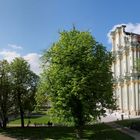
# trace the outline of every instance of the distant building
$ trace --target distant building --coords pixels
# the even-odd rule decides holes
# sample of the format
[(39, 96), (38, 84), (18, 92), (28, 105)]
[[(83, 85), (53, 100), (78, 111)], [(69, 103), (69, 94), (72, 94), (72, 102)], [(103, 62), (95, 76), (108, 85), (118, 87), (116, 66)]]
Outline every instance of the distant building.
[(140, 35), (138, 34), (127, 32), (125, 30), (126, 25), (121, 25), (123, 26), (118, 27), (113, 31), (112, 31), (110, 35), (112, 39), (112, 52), (115, 59), (114, 60), (112, 66), (113, 75), (114, 79), (114, 95), (116, 96), (117, 100), (117, 104), (119, 108), (120, 112), (133, 115), (140, 115), (140, 73), (136, 70), (135, 65), (136, 60), (139, 58), (140, 58)]

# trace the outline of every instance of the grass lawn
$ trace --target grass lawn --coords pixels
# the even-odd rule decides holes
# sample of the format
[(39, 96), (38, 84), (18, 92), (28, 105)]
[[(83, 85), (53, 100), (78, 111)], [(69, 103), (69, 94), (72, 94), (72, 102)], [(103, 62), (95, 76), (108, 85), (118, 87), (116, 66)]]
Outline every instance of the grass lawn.
[(118, 124), (126, 127), (130, 127), (132, 123), (135, 123), (139, 125), (140, 127), (140, 119), (126, 119), (128, 120), (124, 120), (116, 121), (117, 124), (118, 122)]
[[(76, 140), (74, 128), (72, 127), (68, 127), (64, 126), (62, 127), (58, 126), (55, 126), (51, 127), (31, 127), (27, 128), (27, 127), (23, 129), (19, 127), (10, 127), (4, 130), (0, 129), (0, 133), (7, 135), (14, 138), (21, 139), (38, 140), (51, 140), (49, 139), (58, 140)], [(134, 140), (133, 138), (118, 131), (119, 130), (114, 130), (108, 126), (104, 124), (95, 124), (97, 125), (90, 126), (86, 126), (84, 129), (84, 131), (83, 140)]]
[[(31, 124), (34, 124), (35, 122), (40, 123), (47, 123), (49, 120), (55, 122), (58, 120), (56, 118), (56, 121), (53, 117), (53, 119), (49, 117), (46, 115), (42, 116), (33, 116), (30, 118)], [(15, 119), (15, 120), (9, 122), (9, 124), (20, 124), (21, 122), (20, 117), (19, 119)], [(29, 123), (28, 122), (28, 118), (25, 117), (24, 120), (25, 124)]]
[[(4, 130), (0, 129), (0, 133), (2, 133), (5, 135), (9, 135), (10, 137), (14, 137), (18, 139), (22, 139), (37, 140), (51, 140), (49, 139), (58, 140), (76, 140), (74, 127), (70, 126), (69, 127), (65, 126), (56, 126), (58, 125), (51, 127), (31, 127), (27, 128), (27, 127), (23, 129), (19, 127), (11, 127), (13, 124), (17, 124), (20, 125), (20, 119), (17, 119), (12, 121), (8, 123), (9, 128), (8, 128)], [(114, 130), (108, 126), (104, 124), (95, 124), (97, 125), (87, 126), (84, 129), (84, 140), (123, 140), (125, 139), (130, 140), (134, 140), (133, 138), (129, 136), (124, 134), (117, 130)], [(43, 124), (49, 122), (47, 121), (51, 121), (56, 124), (58, 123), (58, 119), (57, 118), (53, 118), (46, 115), (42, 115), (44, 116), (33, 116), (30, 118), (31, 124), (37, 123), (41, 123)], [(28, 122), (28, 118), (25, 118), (25, 126), (26, 126)], [(63, 123), (64, 125), (64, 122)]]
[[(49, 122), (47, 121), (54, 122), (52, 123), (57, 125), (60, 124), (60, 120), (59, 122), (58, 118), (54, 117), (49, 117), (48, 115), (45, 115), (41, 116), (34, 116), (30, 117), (30, 122), (32, 123), (29, 123), (34, 125), (34, 123), (48, 124), (47, 123)], [(9, 126), (16, 125), (20, 125), (21, 123), (20, 117), (19, 119), (15, 119), (15, 120), (9, 122), (8, 125)], [(25, 127), (27, 124), (29, 119), (25, 117), (24, 119)], [(70, 125), (73, 123), (68, 122), (70, 123), (67, 123), (63, 121), (63, 125)], [(62, 125), (62, 120), (61, 123)]]

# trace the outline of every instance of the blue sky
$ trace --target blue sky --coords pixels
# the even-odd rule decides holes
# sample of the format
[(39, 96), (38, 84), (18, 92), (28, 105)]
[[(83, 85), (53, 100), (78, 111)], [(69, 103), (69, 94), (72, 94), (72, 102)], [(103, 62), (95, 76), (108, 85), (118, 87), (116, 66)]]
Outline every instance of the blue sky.
[(112, 29), (114, 25), (120, 24), (124, 23), (129, 25), (128, 30), (133, 31), (140, 33), (140, 17), (139, 10), (140, 0), (0, 0), (0, 60), (6, 58), (10, 60), (16, 56), (22, 56), (30, 61), (30, 63), (34, 63), (34, 70), (38, 65), (33, 62), (35, 59), (37, 64), (39, 57), (43, 50), (50, 47), (52, 43), (56, 41), (59, 35), (57, 31), (62, 31), (63, 29), (67, 30), (71, 30), (73, 23), (77, 29), (85, 31), (89, 30), (96, 39), (98, 41), (102, 43), (106, 46), (108, 50), (111, 48), (111, 44), (108, 43), (107, 33)]

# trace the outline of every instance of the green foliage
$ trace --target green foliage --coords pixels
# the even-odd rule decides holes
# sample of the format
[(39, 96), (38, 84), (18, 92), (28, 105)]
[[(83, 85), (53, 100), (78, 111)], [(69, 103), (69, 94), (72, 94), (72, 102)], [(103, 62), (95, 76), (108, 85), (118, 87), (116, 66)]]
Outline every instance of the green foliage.
[(13, 103), (12, 101), (13, 99), (12, 92), (11, 88), (12, 90), (12, 82), (10, 74), (10, 64), (5, 60), (1, 61), (0, 62), (0, 119), (2, 122), (2, 126), (5, 127), (6, 127), (8, 115), (12, 112), (12, 107)]
[(34, 107), (35, 99), (34, 97), (35, 95), (37, 84), (39, 77), (34, 73), (30, 70), (30, 66), (24, 59), (20, 58), (16, 58), (11, 64), (11, 69), (12, 69), (11, 71), (13, 80), (12, 81), (14, 85), (15, 102), (16, 103), (19, 108), (18, 95), (22, 96), (21, 97), (21, 103), (23, 107), (24, 111), (32, 111)]
[(50, 49), (45, 51), (42, 58), (43, 73), (42, 74), (41, 82), (48, 96), (51, 101), (51, 111), (56, 115), (66, 119), (70, 122), (70, 120), (74, 122), (76, 127), (79, 127), (90, 121), (91, 119), (95, 119), (99, 116), (104, 114), (106, 108), (115, 109), (116, 106), (114, 96), (113, 98), (111, 63), (112, 65), (112, 57), (110, 53), (106, 51), (105, 47), (101, 44), (95, 41), (95, 40), (89, 32), (81, 32), (74, 29), (70, 31), (64, 31), (60, 33), (60, 37), (58, 42), (54, 43)]
[(29, 111), (29, 112), (33, 110), (34, 109), (35, 101), (35, 96), (37, 84), (39, 77), (34, 73), (30, 70), (30, 65), (22, 58), (16, 58), (11, 64), (11, 72), (13, 87), (13, 92), (15, 101), (14, 101), (17, 108), (19, 108), (20, 113), (21, 117), (22, 128), (23, 127), (24, 127), (24, 116), (25, 111)]
[(47, 88), (43, 87), (46, 85), (45, 84), (39, 83), (37, 88), (37, 92), (35, 97), (37, 105), (36, 106), (35, 110), (38, 110), (36, 111), (41, 110), (42, 111), (43, 110), (47, 110), (48, 107), (49, 109), (49, 102), (48, 97), (45, 90)]
[(23, 117), (24, 113), (28, 111), (29, 112), (33, 110), (36, 102), (35, 101), (35, 94), (37, 89), (37, 85), (39, 78), (36, 74), (31, 71), (30, 68), (29, 64), (22, 58), (15, 58), (13, 62), (9, 64), (6, 60), (0, 61), (0, 119), (2, 122), (2, 126), (5, 127), (6, 127), (8, 116), (8, 115), (12, 115), (18, 112), (20, 112), (20, 113), (22, 117), (22, 124), (23, 122)]

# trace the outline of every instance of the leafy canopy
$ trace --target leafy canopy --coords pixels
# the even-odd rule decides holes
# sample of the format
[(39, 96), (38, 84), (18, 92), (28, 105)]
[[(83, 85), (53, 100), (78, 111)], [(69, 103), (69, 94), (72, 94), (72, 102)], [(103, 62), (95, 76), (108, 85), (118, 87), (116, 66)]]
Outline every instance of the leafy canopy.
[(13, 110), (12, 105), (13, 107), (13, 102), (12, 87), (12, 80), (10, 76), (11, 75), (10, 72), (10, 64), (5, 60), (1, 60), (0, 63), (0, 118), (2, 127), (6, 128), (4, 127), (6, 127), (8, 115), (10, 115), (11, 114)]
[(45, 95), (47, 92), (47, 95), (51, 101), (51, 110), (54, 114), (62, 117), (68, 120), (72, 120), (76, 126), (83, 126), (87, 122), (94, 118), (95, 120), (99, 116), (104, 114), (107, 107), (111, 109), (115, 108), (115, 100), (113, 96), (112, 87), (112, 75), (111, 71), (112, 57), (110, 53), (106, 51), (105, 47), (101, 44), (96, 41), (89, 32), (82, 32), (75, 29), (68, 31), (64, 31), (60, 33), (60, 37), (58, 41), (52, 45), (50, 49), (45, 51), (43, 55), (42, 60), (43, 71), (41, 81), (44, 93)]
[(15, 58), (13, 62), (11, 64), (11, 74), (13, 81), (12, 79), (13, 87), (13, 91), (15, 102), (16, 108), (18, 108), (20, 113), (21, 119), (21, 123), (23, 128), (24, 126), (24, 113), (28, 111), (29, 112), (30, 112), (34, 109), (35, 101), (35, 95), (37, 87), (37, 85), (39, 78), (34, 72), (30, 70), (30, 66), (27, 61), (26, 61), (22, 58)]

